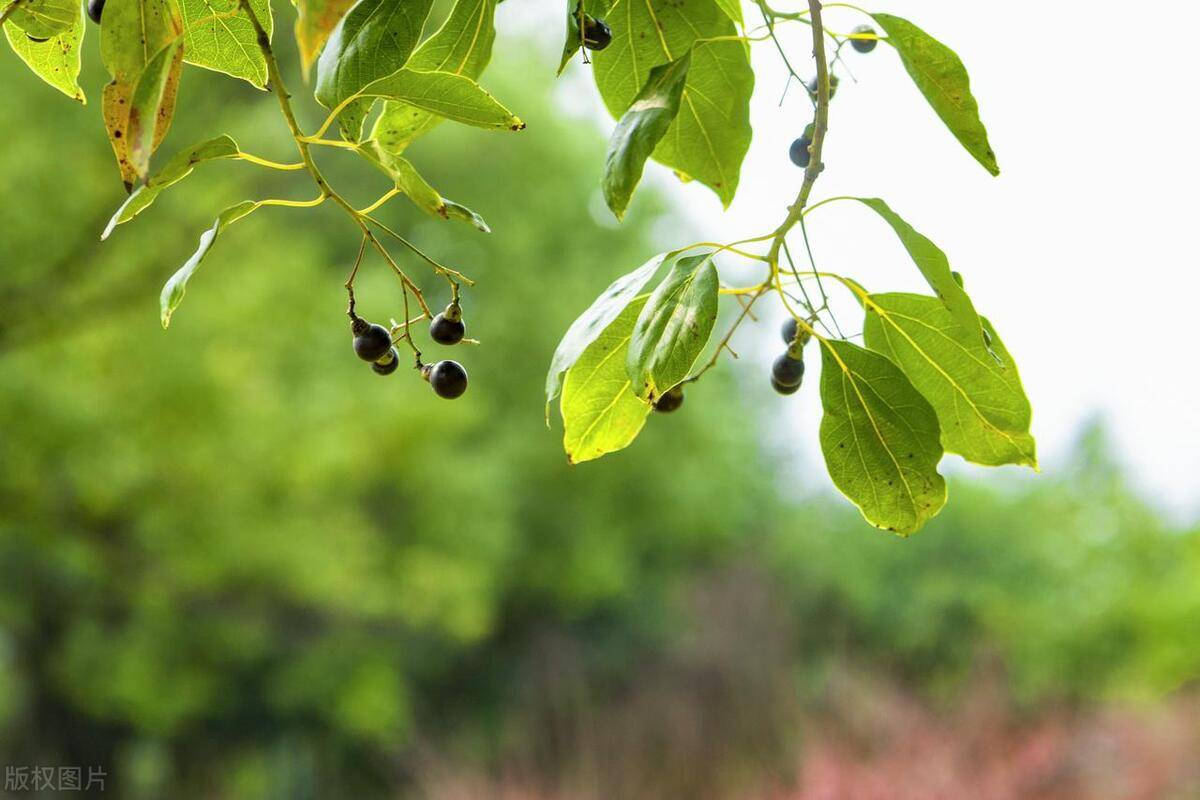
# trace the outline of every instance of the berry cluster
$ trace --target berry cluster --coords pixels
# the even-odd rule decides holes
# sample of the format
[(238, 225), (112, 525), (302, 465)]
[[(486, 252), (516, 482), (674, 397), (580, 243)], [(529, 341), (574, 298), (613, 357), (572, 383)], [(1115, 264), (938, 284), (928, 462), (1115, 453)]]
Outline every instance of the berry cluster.
[[(813, 141), (813, 126), (811, 122), (805, 129), (803, 134), (792, 142), (789, 148), (789, 157), (796, 166), (807, 169), (811, 160), (811, 148)], [(878, 38), (850, 38), (850, 45), (859, 53), (870, 53), (878, 44)], [(870, 25), (859, 25), (853, 31), (851, 36), (877, 36), (876, 32)], [(806, 82), (806, 88), (811, 98), (815, 101), (819, 87), (817, 76)], [(830, 73), (829, 78), (829, 99), (833, 98), (837, 91), (840, 80), (836, 74)]]
[[(399, 367), (400, 355), (393, 341), (392, 332), (387, 328), (358, 317), (351, 312), (351, 327), (353, 349), (359, 358), (370, 363), (373, 371), (379, 375), (390, 375)], [(442, 360), (432, 364), (421, 364), (418, 352), (416, 366), (424, 380), (428, 382), (438, 396), (447, 399), (455, 399), (464, 394), (468, 384), (467, 372), (461, 364), (452, 360)], [(460, 305), (455, 301), (434, 317), (430, 326), (430, 336), (437, 343), (443, 345), (453, 345), (462, 341), (465, 335), (465, 326)]]

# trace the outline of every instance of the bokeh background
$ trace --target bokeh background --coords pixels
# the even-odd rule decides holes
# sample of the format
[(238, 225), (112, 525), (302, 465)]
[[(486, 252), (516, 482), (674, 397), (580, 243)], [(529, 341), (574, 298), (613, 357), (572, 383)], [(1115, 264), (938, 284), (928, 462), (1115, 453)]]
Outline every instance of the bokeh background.
[[(167, 334), (157, 324), (157, 292), (222, 207), (244, 198), (311, 196), (304, 177), (237, 163), (208, 164), (101, 246), (97, 235), (123, 196), (95, 103), (79, 108), (38, 81), (9, 53), (0, 58), (0, 188), (0, 765), (101, 765), (108, 795), (132, 798), (507, 798), (511, 800), (686, 798), (1184, 798), (1200, 796), (1200, 531), (1185, 466), (1200, 448), (1178, 424), (1171, 496), (1145, 492), (1123, 439), (1131, 429), (1098, 414), (1109, 398), (1044, 365), (1059, 340), (1038, 343), (1036, 328), (1063, 324), (982, 288), (1005, 280), (963, 270), (1022, 364), (1035, 409), (1073, 407), (1034, 428), (1052, 442), (1041, 474), (952, 467), (950, 506), (910, 541), (872, 530), (834, 491), (810, 450), (817, 422), (812, 398), (777, 398), (764, 380), (779, 317), (770, 313), (737, 342), (743, 356), (694, 386), (681, 413), (654, 420), (629, 451), (571, 468), (542, 416), (541, 385), (551, 352), (568, 323), (614, 276), (679, 243), (709, 237), (715, 201), (655, 170), (623, 226), (610, 223), (597, 188), (607, 126), (581, 67), (555, 83), (558, 11), (508, 0), (500, 9), (498, 55), (484, 82), (530, 123), (523, 135), (503, 138), (446, 124), (413, 148), (413, 159), (439, 190), (483, 213), (496, 232), (489, 236), (423, 216), (399, 198), (380, 214), (426, 249), (480, 281), (466, 298), (470, 331), (483, 345), (457, 351), (473, 380), (463, 401), (441, 402), (409, 373), (378, 379), (350, 354), (342, 285), (358, 241), (337, 209), (267, 209), (227, 230), (202, 268)], [(293, 158), (274, 100), (225, 77), (190, 68), (165, 154), (222, 130), (260, 156)], [(400, 291), (382, 263), (369, 260), (359, 284), (360, 310), (371, 317), (399, 316)], [(348, 153), (320, 154), (333, 183), (363, 205), (387, 187)], [(756, 142), (787, 142), (802, 106), (756, 108)], [(1053, 285), (1084, 278), (1084, 265), (1029, 253), (1022, 270)], [(753, 150), (742, 196), (793, 191), (763, 155)], [(722, 239), (766, 227), (752, 201), (739, 200)], [(85, 90), (95, 100), (103, 81), (93, 29), (86, 43)], [(947, 33), (985, 84), (1003, 67)], [(845, 124), (842, 153), (877, 152), (878, 136)], [(940, 210), (962, 215), (962, 202), (923, 186), (915, 198)], [(1150, 369), (1127, 379), (1176, 403), (1168, 382)], [(417, 263), (404, 259), (437, 301), (445, 291)], [(942, 223), (963, 250), (995, 248)], [(1071, 302), (1031, 288), (1038, 309)], [(277, 3), (277, 31), (289, 31), (292, 9)], [(909, 187), (876, 159), (867, 171)], [(871, 87), (864, 78), (853, 103), (869, 108)], [(293, 76), (294, 52), (283, 34), (279, 46)], [(1098, 319), (1094, 347), (1112, 322)], [(308, 127), (320, 117), (301, 100)]]

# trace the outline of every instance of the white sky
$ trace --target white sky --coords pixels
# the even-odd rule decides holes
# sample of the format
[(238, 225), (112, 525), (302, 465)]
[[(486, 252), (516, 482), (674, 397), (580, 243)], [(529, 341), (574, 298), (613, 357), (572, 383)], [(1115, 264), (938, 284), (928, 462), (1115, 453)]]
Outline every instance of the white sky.
[[(858, 85), (838, 66), (843, 81), (831, 109), (831, 128), (814, 199), (843, 193), (882, 197), (947, 253), (981, 312), (990, 317), (1017, 361), (1034, 407), (1034, 426), (1044, 470), (1053, 471), (1084, 419), (1103, 413), (1135, 480), (1151, 496), (1182, 515), (1200, 511), (1200, 388), (1191, 322), (1200, 282), (1200, 259), (1195, 248), (1198, 107), (1193, 81), (1200, 76), (1200, 52), (1188, 35), (1200, 28), (1200, 5), (1180, 2), (1148, 2), (1125, 6), (1065, 0), (1019, 8), (935, 0), (891, 0), (873, 8), (907, 17), (961, 54), (1003, 173), (992, 179), (961, 147), (923, 101), (891, 49), (882, 44), (871, 54), (844, 53)], [(724, 214), (714, 194), (700, 185), (680, 185), (662, 166), (648, 166), (646, 179), (668, 190), (710, 240), (730, 241), (769, 231), (779, 222), (802, 179), (787, 158), (787, 146), (811, 119), (811, 106), (795, 85), (780, 109), (785, 73), (769, 41), (753, 46), (757, 83), (752, 115), (754, 137), (736, 201)], [(809, 227), (820, 268), (854, 275), (872, 291), (925, 288), (888, 227), (858, 204), (835, 204), (812, 214)], [(816, 459), (817, 393), (808, 390), (785, 407), (799, 419), (798, 444)], [(795, 25), (784, 40), (792, 62), (804, 75), (812, 71), (807, 27)], [(827, 14), (830, 29), (845, 31), (862, 21), (854, 12), (836, 8)], [(545, 24), (545, 4), (539, 4), (537, 24), (556, 45), (561, 32)], [(500, 22), (524, 28), (530, 23), (506, 10)], [(850, 307), (838, 319), (857, 332), (859, 321)], [(754, 340), (775, 349), (777, 340), (759, 331)], [(736, 260), (722, 270), (727, 280), (737, 279)], [(594, 100), (606, 132), (612, 124)], [(775, 0), (783, 8), (805, 4)]]

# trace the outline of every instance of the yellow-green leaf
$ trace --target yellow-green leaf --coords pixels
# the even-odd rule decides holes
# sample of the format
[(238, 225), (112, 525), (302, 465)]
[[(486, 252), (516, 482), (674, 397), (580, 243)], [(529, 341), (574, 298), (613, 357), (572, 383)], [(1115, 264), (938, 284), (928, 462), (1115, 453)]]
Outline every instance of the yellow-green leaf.
[(651, 408), (632, 393), (632, 384), (625, 370), (626, 357), (635, 322), (645, 302), (645, 298), (632, 301), (584, 350), (566, 373), (560, 406), (564, 423), (564, 448), (571, 463), (581, 463), (624, 448), (634, 440), (642, 428)]
[(943, 448), (983, 465), (1022, 464), (1036, 467), (1036, 445), (1030, 433), (1031, 410), (1015, 365), (996, 332), (984, 321), (992, 346), (1004, 363), (999, 365), (978, 338), (965, 332), (941, 302), (932, 297), (902, 293), (889, 293), (866, 296), (865, 340), (868, 347), (891, 358), (938, 413)]
[(39, 39), (51, 38), (68, 31), (77, 23), (80, 7), (74, 0), (17, 0), (13, 3), (7, 24), (13, 25), (32, 37)]
[(298, 13), (295, 29), (295, 34), (301, 61), (302, 70), (306, 79), (313, 64), (317, 58), (333, 30), (354, 4), (354, 0), (294, 0)]
[(190, 147), (176, 154), (154, 175), (133, 191), (110, 220), (101, 236), (102, 240), (107, 239), (116, 226), (131, 220), (153, 203), (160, 192), (191, 174), (196, 165), (205, 161), (238, 157), (239, 151), (237, 143), (228, 135), (221, 135)]
[(31, 40), (28, 35), (10, 21), (4, 25), (4, 32), (12, 50), (43, 80), (69, 97), (82, 103), (86, 103), (85, 95), (78, 83), (81, 64), (81, 44), (85, 29), (82, 6), (75, 8), (75, 23), (63, 31), (42, 42)]
[(691, 51), (687, 51), (680, 59), (654, 67), (637, 98), (621, 118), (610, 137), (602, 185), (607, 204), (617, 218), (622, 218), (632, 195), (641, 178), (645, 162), (677, 116), (691, 58)]
[(961, 144), (992, 175), (999, 175), (996, 157), (988, 141), (987, 131), (980, 118), (978, 105), (970, 90), (969, 76), (962, 62), (955, 52), (907, 20), (888, 14), (879, 13), (872, 15), (888, 35), (885, 41), (896, 49), (907, 71), (930, 105)]
[(359, 96), (399, 100), (409, 105), (457, 122), (483, 128), (518, 131), (525, 127), (523, 122), (474, 81), (464, 76), (443, 72), (425, 72), (406, 68), (372, 83), (359, 92)]
[(946, 485), (936, 468), (943, 454), (935, 411), (899, 368), (884, 356), (846, 341), (822, 341), (821, 399), (824, 410), (819, 436), (829, 475), (839, 490), (858, 506), (869, 524), (903, 535), (912, 534), (940, 511), (946, 500)]
[(183, 39), (176, 39), (162, 49), (145, 67), (132, 94), (126, 138), (128, 145), (129, 163), (138, 177), (144, 179), (148, 172), (151, 156), (156, 146), (155, 135), (165, 109), (173, 109), (175, 87), (183, 54)]
[(633, 384), (634, 394), (648, 402), (652, 402), (685, 379), (710, 337), (717, 315), (719, 282), (712, 253), (678, 258), (667, 275), (650, 296), (635, 326), (626, 361), (627, 373)]
[[(180, 0), (185, 28), (185, 44), (184, 59), (188, 63), (243, 79), (258, 87), (265, 87), (268, 77), (265, 59), (258, 44), (256, 31), (249, 17), (240, 7), (238, 0)], [(269, 36), (273, 33), (273, 22), (269, 0), (250, 0), (251, 9)]]
[(654, 66), (678, 59), (694, 47), (678, 116), (655, 149), (653, 157), (661, 163), (712, 188), (727, 207), (736, 193), (741, 165), (750, 143), (749, 103), (755, 81), (745, 43), (737, 41), (697, 41), (737, 35), (735, 25), (713, 0), (617, 0), (606, 18), (614, 34), (609, 48), (593, 54), (595, 79), (606, 106), (614, 118), (620, 118), (634, 102)]
[[(457, 0), (447, 19), (439, 29), (416, 48), (406, 65), (410, 69), (451, 73), (477, 80), (490, 59), (495, 36), (494, 19), (496, 0)], [(429, 111), (398, 101), (387, 101), (370, 135), (391, 153), (399, 154), (416, 138), (426, 133), (442, 121), (441, 117)]]
[(211, 228), (201, 235), (198, 248), (185, 264), (171, 276), (165, 284), (160, 295), (160, 319), (164, 329), (168, 327), (173, 314), (184, 298), (188, 283), (211, 248), (216, 238), (227, 226), (251, 213), (260, 207), (261, 203), (254, 201), (244, 201), (222, 211)]

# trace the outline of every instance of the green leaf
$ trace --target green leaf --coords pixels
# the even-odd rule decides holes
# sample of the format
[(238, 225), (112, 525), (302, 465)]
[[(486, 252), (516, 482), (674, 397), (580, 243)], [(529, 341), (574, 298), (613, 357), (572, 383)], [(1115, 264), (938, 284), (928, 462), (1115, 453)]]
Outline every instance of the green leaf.
[(946, 484), (936, 468), (943, 454), (936, 413), (897, 366), (883, 356), (846, 341), (822, 341), (821, 399), (824, 410), (819, 437), (829, 473), (837, 488), (859, 507), (866, 520), (873, 525), (905, 536), (916, 531), (941, 510), (946, 500)]
[(403, 193), (419, 208), (432, 216), (463, 221), (484, 232), (490, 232), (490, 228), (478, 214), (466, 207), (445, 199), (425, 180), (408, 160), (401, 156), (387, 152), (374, 141), (368, 141), (358, 148), (359, 153), (392, 179), (396, 188)]
[[(545, 386), (548, 418), (550, 404), (557, 395), (562, 385), (563, 374), (578, 360), (584, 351), (625, 309), (641, 291), (665, 261), (674, 257), (675, 252), (657, 254), (636, 269), (616, 279), (595, 300), (571, 325), (558, 345), (552, 358)], [(621, 364), (623, 370), (624, 364), (623, 358)]]
[(637, 396), (651, 402), (686, 378), (709, 338), (717, 316), (719, 282), (712, 253), (678, 258), (671, 270), (651, 295), (636, 323), (626, 362), (626, 368)]
[(433, 0), (359, 0), (334, 29), (317, 62), (316, 98), (325, 108), (333, 109), (343, 102), (358, 95), (363, 88), (375, 81), (396, 72), (403, 67), (416, 46)]
[(294, 28), (303, 72), (306, 80), (313, 63), (317, 58), (333, 30), (354, 4), (354, 0), (293, 0), (299, 14)]
[(75, 9), (75, 24), (44, 42), (34, 42), (20, 29), (10, 22), (5, 24), (4, 31), (11, 48), (26, 64), (30, 69), (47, 83), (73, 99), (86, 104), (85, 95), (78, 83), (81, 64), (81, 44), (84, 33), (83, 11), (81, 6)]
[(244, 201), (222, 211), (211, 228), (201, 235), (198, 248), (188, 260), (165, 284), (160, 295), (160, 305), (161, 323), (164, 329), (168, 328), (172, 316), (184, 298), (188, 283), (211, 248), (216, 238), (224, 228), (256, 210), (262, 204), (255, 201)]
[[(258, 44), (256, 31), (248, 15), (240, 9), (238, 0), (180, 0), (185, 29), (185, 59), (187, 63), (243, 79), (258, 87), (264, 87), (268, 79), (266, 62)], [(251, 8), (269, 36), (273, 33), (273, 22), (269, 0), (250, 0)]]
[(484, 219), (478, 213), (467, 207), (450, 200), (443, 198), (444, 209), (447, 217), (451, 219), (456, 219), (465, 222), (483, 233), (491, 233), (490, 227)]
[(423, 72), (406, 68), (370, 84), (360, 92), (360, 96), (396, 100), (451, 120), (478, 127), (516, 131), (524, 129), (525, 124), (474, 81), (464, 76), (443, 72)]
[(644, 298), (630, 303), (587, 347), (566, 373), (560, 407), (564, 422), (564, 447), (570, 463), (581, 463), (624, 448), (635, 440), (652, 408), (634, 395), (624, 365), (635, 321), (642, 310)]
[(755, 81), (744, 42), (724, 41), (697, 43), (698, 39), (736, 35), (735, 25), (712, 0), (617, 0), (607, 18), (614, 34), (610, 47), (594, 54), (594, 75), (602, 97), (613, 118), (620, 118), (635, 100), (654, 66), (675, 60), (692, 48), (692, 56), (678, 116), (656, 148), (652, 157), (688, 178), (697, 180), (712, 188), (727, 207), (736, 193), (741, 165), (750, 143), (749, 103)]
[(965, 331), (972, 331), (983, 341), (984, 333), (977, 313), (970, 298), (959, 281), (955, 280), (946, 255), (929, 239), (917, 231), (890, 208), (886, 202), (878, 198), (854, 198), (878, 213), (893, 229), (927, 282)]
[(149, 62), (139, 78), (131, 99), (126, 139), (128, 143), (128, 155), (130, 165), (139, 178), (144, 178), (148, 172), (151, 156), (157, 143), (154, 138), (163, 109), (169, 104), (173, 107), (174, 95), (172, 75), (177, 82), (183, 51), (183, 39), (176, 39), (166, 46)]
[(160, 192), (188, 176), (197, 164), (210, 160), (236, 158), (239, 154), (239, 147), (233, 139), (225, 134), (195, 145), (177, 153), (153, 176), (144, 184), (136, 188), (109, 221), (101, 236), (102, 240), (107, 239), (117, 225), (130, 221), (154, 202)]
[(739, 25), (743, 25), (742, 9), (739, 0), (716, 0), (717, 4), (728, 17), (732, 21)]
[[(581, 51), (582, 42), (580, 34), (578, 13), (577, 8), (581, 0), (568, 0), (566, 19), (566, 33), (564, 46), (557, 72), (559, 76), (573, 57)], [(584, 14), (600, 19), (605, 18), (610, 10), (610, 4), (608, 0), (582, 0)]]
[[(128, 188), (145, 176), (130, 157), (129, 121), (134, 91), (149, 61), (183, 35), (183, 18), (177, 0), (106, 0), (100, 38), (102, 60), (113, 80), (105, 86), (102, 95), (102, 113), (123, 180)], [(182, 61), (177, 56), (171, 63), (155, 118), (151, 148), (157, 148), (169, 129), (173, 113)]]
[(80, 8), (74, 0), (16, 0), (7, 21), (32, 37), (40, 39), (52, 38), (69, 30), (77, 24)]
[(986, 465), (1021, 464), (1037, 467), (1036, 446), (1030, 433), (1031, 409), (1012, 360), (991, 325), (984, 321), (993, 345), (1005, 365), (998, 364), (978, 338), (967, 334), (941, 302), (931, 297), (900, 292), (866, 296), (865, 340), (868, 347), (889, 357), (930, 403), (939, 417), (942, 444), (947, 451), (957, 453), (970, 461)]
[(610, 139), (602, 185), (607, 204), (617, 218), (622, 218), (634, 190), (641, 179), (645, 162), (677, 116), (691, 58), (690, 50), (679, 59), (654, 67), (650, 72), (647, 82), (634, 102), (621, 118)]
[[(494, 19), (496, 0), (457, 0), (447, 19), (436, 32), (418, 46), (406, 66), (412, 69), (450, 73), (477, 80), (490, 59), (495, 36)], [(370, 136), (392, 153), (400, 154), (412, 140), (426, 133), (442, 121), (441, 117), (424, 109), (397, 101), (387, 101)]]
[(896, 49), (908, 73), (934, 110), (953, 134), (973, 157), (992, 175), (999, 175), (999, 170), (995, 155), (990, 146), (986, 129), (979, 117), (978, 105), (970, 90), (969, 77), (963, 64), (955, 52), (905, 19), (888, 14), (879, 13), (872, 15), (888, 35), (885, 41)]

